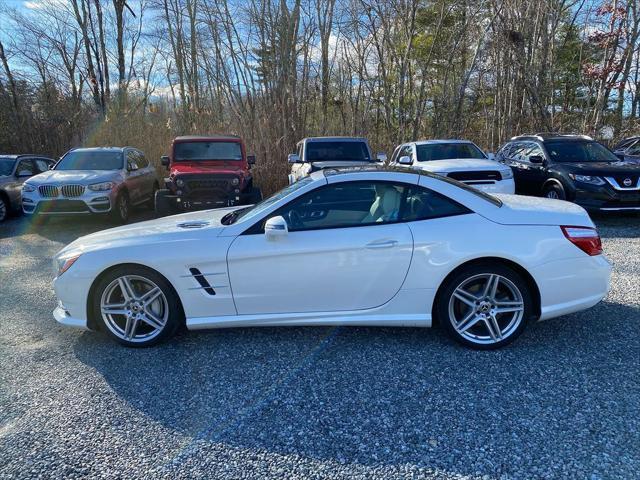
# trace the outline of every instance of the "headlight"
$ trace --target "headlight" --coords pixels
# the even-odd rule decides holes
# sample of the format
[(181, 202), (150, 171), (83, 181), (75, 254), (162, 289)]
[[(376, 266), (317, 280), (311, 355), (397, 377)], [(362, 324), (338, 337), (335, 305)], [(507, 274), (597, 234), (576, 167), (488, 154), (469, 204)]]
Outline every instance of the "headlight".
[(110, 190), (116, 185), (112, 182), (102, 182), (100, 183), (92, 184), (88, 186), (89, 189), (93, 191), (106, 191)]
[(231, 182), (233, 186), (235, 186), (239, 185), (240, 181), (239, 178), (235, 177), (236, 178), (233, 178)]
[(23, 192), (30, 193), (28, 192), (33, 192), (37, 189), (35, 187), (29, 184), (25, 183), (23, 186)]
[(510, 168), (507, 170), (502, 170), (500, 171), (501, 175), (501, 177), (503, 180), (508, 179), (512, 179), (513, 177), (513, 172)]
[(68, 270), (77, 260), (82, 254), (77, 254), (72, 256), (68, 256), (56, 257), (55, 260), (56, 274), (58, 277)]
[(184, 180), (180, 179), (177, 179), (176, 181), (176, 185), (179, 187), (183, 187), (185, 183)]
[(601, 178), (596, 176), (590, 176), (575, 174), (569, 174), (570, 178), (578, 182), (593, 185), (604, 185), (605, 181)]

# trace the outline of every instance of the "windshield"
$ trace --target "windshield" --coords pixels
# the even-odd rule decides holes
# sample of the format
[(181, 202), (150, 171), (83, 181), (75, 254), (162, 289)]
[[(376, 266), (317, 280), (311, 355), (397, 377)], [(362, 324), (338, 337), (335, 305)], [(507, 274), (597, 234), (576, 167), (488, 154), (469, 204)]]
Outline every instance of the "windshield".
[(311, 162), (332, 161), (371, 161), (369, 150), (365, 142), (351, 141), (327, 141), (313, 142), (307, 142), (305, 149), (305, 154), (306, 160)]
[(425, 144), (416, 146), (417, 154), (417, 160), (420, 162), (437, 160), (458, 159), (487, 159), (482, 151), (473, 144), (467, 143), (439, 143), (437, 144)]
[(234, 223), (241, 219), (244, 221), (252, 218), (258, 215), (267, 209), (272, 205), (293, 192), (313, 181), (311, 177), (307, 176), (296, 182), (282, 189), (271, 196), (252, 206), (242, 209), (236, 210), (228, 214), (222, 218), (222, 224), (229, 225)]
[(191, 161), (214, 160), (225, 160), (242, 161), (242, 155), (241, 144), (238, 142), (213, 142), (199, 141), (197, 142), (188, 142), (176, 143), (174, 146), (174, 161)]
[(119, 151), (76, 150), (66, 153), (55, 166), (55, 170), (118, 170), (123, 168), (123, 153)]
[(592, 141), (579, 142), (573, 141), (567, 141), (563, 142), (549, 142), (545, 144), (550, 157), (553, 162), (617, 162), (621, 160), (612, 153), (612, 152), (598, 142)]
[(0, 176), (7, 176), (11, 175), (15, 162), (15, 158), (5, 157), (0, 157)]

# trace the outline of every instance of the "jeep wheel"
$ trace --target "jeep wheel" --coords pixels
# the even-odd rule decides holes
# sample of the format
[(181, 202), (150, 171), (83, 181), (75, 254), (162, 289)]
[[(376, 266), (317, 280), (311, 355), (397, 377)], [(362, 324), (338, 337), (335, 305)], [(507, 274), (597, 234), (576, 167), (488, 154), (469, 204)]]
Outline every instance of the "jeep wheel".
[(262, 193), (259, 188), (251, 187), (245, 194), (243, 204), (248, 205), (255, 204), (263, 200)]
[(114, 205), (111, 212), (113, 220), (120, 224), (125, 224), (128, 222), (130, 213), (130, 206), (128, 194), (125, 192), (121, 192), (118, 196)]
[(155, 197), (155, 211), (158, 216), (167, 216), (172, 215), (175, 213), (173, 205), (171, 200), (173, 200), (168, 196), (172, 193), (166, 189), (156, 190)]

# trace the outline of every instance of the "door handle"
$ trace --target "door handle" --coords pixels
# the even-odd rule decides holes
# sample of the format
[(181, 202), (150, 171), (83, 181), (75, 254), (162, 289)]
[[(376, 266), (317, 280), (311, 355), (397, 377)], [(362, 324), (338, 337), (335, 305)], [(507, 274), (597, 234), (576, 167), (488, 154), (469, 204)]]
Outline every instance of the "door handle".
[(398, 243), (398, 241), (392, 240), (388, 241), (386, 241), (372, 242), (367, 244), (366, 247), (368, 249), (377, 249), (390, 248), (395, 247)]

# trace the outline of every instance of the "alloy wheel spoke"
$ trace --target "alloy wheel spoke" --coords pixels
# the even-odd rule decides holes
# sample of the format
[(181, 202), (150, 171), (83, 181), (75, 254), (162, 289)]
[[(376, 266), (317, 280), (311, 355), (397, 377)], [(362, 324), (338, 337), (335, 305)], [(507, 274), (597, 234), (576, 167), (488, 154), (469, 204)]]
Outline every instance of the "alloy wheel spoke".
[(135, 334), (139, 321), (137, 317), (133, 316), (128, 316), (126, 320), (124, 331), (124, 338), (128, 340), (134, 338)]
[(497, 291), (498, 286), (500, 279), (500, 275), (491, 274), (488, 279), (484, 291), (483, 296), (489, 298), (494, 299)]
[(459, 332), (463, 333), (478, 323), (482, 318), (473, 311), (471, 311), (456, 327)]
[(495, 311), (496, 314), (509, 313), (519, 312), (523, 310), (524, 308), (522, 304), (520, 303), (519, 305), (500, 307), (498, 307)]
[(112, 315), (127, 315), (128, 312), (125, 307), (127, 305), (124, 303), (117, 303), (115, 304), (106, 304), (101, 306), (101, 310), (103, 314)]
[(471, 307), (475, 307), (475, 303), (478, 299), (476, 296), (465, 290), (461, 288), (457, 288), (453, 294), (454, 297)]
[(164, 327), (164, 323), (163, 319), (158, 318), (155, 314), (147, 309), (141, 315), (140, 319), (152, 327), (156, 329), (161, 329)]
[(128, 277), (127, 276), (118, 278), (118, 283), (122, 293), (123, 297), (126, 301), (133, 300), (137, 298), (133, 289), (133, 287)]
[(485, 322), (488, 331), (493, 340), (496, 341), (500, 340), (502, 338), (502, 334), (499, 325), (495, 316), (494, 315), (490, 315), (484, 318)]
[(162, 290), (158, 287), (155, 287), (150, 290), (140, 297), (140, 300), (143, 304), (148, 305), (152, 303), (162, 294)]

